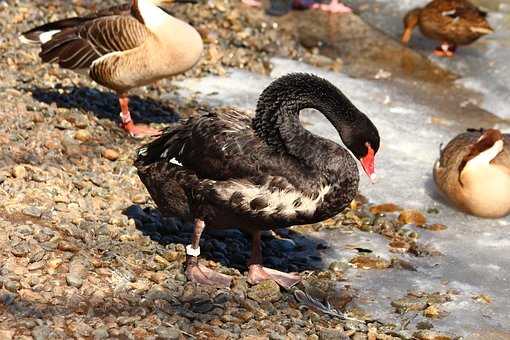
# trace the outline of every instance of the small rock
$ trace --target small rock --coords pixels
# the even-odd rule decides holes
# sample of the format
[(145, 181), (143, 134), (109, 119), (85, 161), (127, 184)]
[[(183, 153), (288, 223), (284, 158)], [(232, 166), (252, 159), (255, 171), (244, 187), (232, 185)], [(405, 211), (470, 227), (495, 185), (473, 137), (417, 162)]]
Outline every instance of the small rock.
[(39, 207), (34, 206), (30, 206), (28, 207), (27, 207), (22, 210), (23, 214), (32, 217), (39, 218), (41, 217), (43, 212), (42, 211)]
[(27, 171), (24, 165), (16, 165), (12, 170), (12, 174), (15, 178), (22, 179), (26, 177), (27, 175)]
[(109, 336), (107, 327), (106, 326), (102, 326), (93, 331), (92, 335), (94, 339), (104, 339), (108, 337)]
[(6, 279), (3, 283), (5, 289), (9, 291), (14, 293), (18, 291), (21, 287), (20, 283), (13, 280)]
[(50, 339), (50, 329), (46, 326), (42, 325), (40, 326), (34, 327), (32, 331), (32, 335), (34, 338), (34, 340), (46, 340)]
[(410, 296), (408, 296), (403, 298), (395, 300), (391, 302), (391, 305), (396, 308), (399, 313), (405, 313), (409, 311), (421, 311), (427, 308), (427, 303), (425, 299), (423, 298), (416, 297)]
[(442, 231), (447, 229), (447, 226), (443, 224), (438, 223), (429, 225), (426, 224), (419, 227), (426, 229), (430, 231)]
[(320, 330), (319, 337), (320, 340), (347, 340), (350, 338), (346, 334), (343, 329), (324, 328), (326, 329), (324, 329)]
[(7, 340), (12, 340), (15, 333), (15, 331), (14, 330), (0, 330), (0, 339)]
[(413, 337), (419, 340), (451, 340), (452, 338), (448, 335), (434, 331), (430, 330), (421, 330), (415, 333), (414, 332)]
[(180, 330), (174, 327), (170, 327), (160, 326), (156, 328), (156, 332), (161, 338), (166, 339), (174, 340), (179, 339), (179, 338), (181, 334)]
[(377, 256), (369, 255), (361, 255), (354, 257), (350, 262), (355, 268), (364, 269), (385, 269), (391, 266), (391, 262), (381, 258)]
[(102, 152), (102, 156), (107, 159), (111, 161), (114, 161), (118, 159), (119, 157), (119, 153), (116, 151), (112, 149), (104, 149)]
[(398, 221), (403, 224), (414, 224), (418, 226), (421, 226), (426, 224), (426, 217), (420, 212), (416, 210), (405, 210), (400, 213), (400, 214), (398, 218)]
[(397, 253), (404, 253), (408, 251), (410, 249), (411, 245), (407, 242), (401, 239), (397, 238), (396, 238), (389, 243), (390, 251)]
[(89, 130), (81, 129), (75, 132), (74, 138), (80, 141), (85, 142), (90, 140), (91, 138), (91, 134), (87, 131)]
[(66, 281), (68, 284), (69, 285), (73, 287), (80, 288), (83, 284), (83, 280), (80, 276), (75, 273), (69, 273), (66, 277)]
[(144, 194), (135, 194), (137, 195), (133, 196), (132, 202), (138, 204), (143, 204), (147, 202), (147, 196)]
[(440, 317), (440, 311), (438, 307), (434, 305), (431, 305), (424, 310), (423, 313), (424, 316), (430, 318), (436, 318)]
[(280, 288), (276, 282), (272, 280), (265, 280), (260, 283), (250, 288), (247, 295), (252, 299), (256, 301), (264, 301), (275, 302), (279, 300), (281, 296)]
[(389, 213), (395, 212), (397, 211), (401, 211), (402, 209), (401, 207), (393, 203), (386, 203), (384, 204), (376, 205), (369, 208), (369, 210), (372, 214)]

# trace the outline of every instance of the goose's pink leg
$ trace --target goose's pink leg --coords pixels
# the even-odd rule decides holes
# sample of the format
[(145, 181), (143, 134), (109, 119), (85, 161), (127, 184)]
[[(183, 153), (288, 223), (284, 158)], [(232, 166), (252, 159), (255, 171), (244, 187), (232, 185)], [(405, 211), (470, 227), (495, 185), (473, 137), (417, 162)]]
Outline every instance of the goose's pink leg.
[(131, 136), (136, 137), (155, 136), (160, 134), (161, 132), (158, 130), (145, 125), (135, 125), (131, 117), (128, 106), (129, 102), (129, 98), (124, 94), (119, 94), (119, 102), (121, 109), (121, 118), (122, 122), (121, 124), (122, 128), (128, 132)]
[(256, 284), (267, 279), (272, 279), (278, 283), (281, 286), (288, 289), (301, 281), (300, 275), (282, 272), (262, 266), (261, 237), (261, 231), (256, 231), (252, 237), (252, 252), (250, 260), (248, 262), (249, 267), (248, 282), (252, 284)]
[(333, 13), (350, 13), (352, 12), (351, 8), (347, 7), (337, 0), (330, 0), (332, 1), (328, 4), (313, 4), (312, 8), (321, 10)]
[(195, 226), (191, 244), (186, 247), (187, 254), (186, 269), (186, 276), (190, 281), (202, 284), (223, 287), (229, 287), (231, 280), (230, 276), (216, 272), (198, 263), (198, 256), (200, 252), (199, 242), (202, 233), (205, 227), (205, 222), (197, 218), (195, 221)]
[(254, 7), (261, 7), (262, 5), (261, 1), (255, 0), (242, 0), (243, 3), (249, 6)]

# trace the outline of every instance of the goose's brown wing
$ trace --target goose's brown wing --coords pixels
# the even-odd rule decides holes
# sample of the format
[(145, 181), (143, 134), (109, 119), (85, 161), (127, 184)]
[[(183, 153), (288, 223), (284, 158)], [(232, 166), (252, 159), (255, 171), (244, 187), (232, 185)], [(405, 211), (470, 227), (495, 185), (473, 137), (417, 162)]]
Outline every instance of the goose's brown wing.
[(108, 16), (89, 21), (72, 28), (67, 28), (52, 36), (51, 40), (43, 44), (40, 56), (44, 62), (58, 62), (61, 67), (72, 69), (80, 69), (89, 67), (94, 61), (103, 56), (113, 52), (119, 52), (129, 50), (139, 46), (152, 34), (144, 25), (134, 18), (130, 16), (119, 15), (117, 16)]

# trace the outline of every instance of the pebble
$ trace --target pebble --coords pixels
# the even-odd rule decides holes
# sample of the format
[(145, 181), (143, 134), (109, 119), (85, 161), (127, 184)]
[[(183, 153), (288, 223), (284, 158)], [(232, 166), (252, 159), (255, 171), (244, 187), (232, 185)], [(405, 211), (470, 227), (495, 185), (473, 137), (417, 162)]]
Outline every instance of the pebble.
[(279, 300), (281, 296), (280, 288), (276, 282), (272, 280), (265, 280), (254, 286), (249, 289), (247, 295), (252, 299), (256, 301), (275, 302)]
[(175, 340), (180, 338), (181, 334), (181, 333), (178, 328), (172, 327), (170, 327), (160, 326), (156, 328), (156, 332), (158, 335), (164, 339)]
[(27, 175), (27, 171), (24, 165), (18, 165), (12, 168), (12, 174), (15, 178), (20, 179), (22, 179), (26, 177)]
[(22, 210), (23, 214), (24, 214), (31, 217), (39, 218), (41, 217), (43, 212), (39, 207), (34, 206), (30, 206), (28, 207), (27, 207)]
[(438, 332), (430, 330), (419, 330), (413, 334), (413, 337), (417, 339), (418, 340), (451, 340), (452, 338), (451, 336)]
[(426, 299), (417, 297), (409, 296), (403, 298), (395, 300), (391, 302), (391, 305), (396, 308), (399, 313), (406, 313), (410, 311), (421, 311), (427, 308), (427, 303)]
[(75, 132), (74, 138), (80, 141), (85, 142), (90, 140), (92, 136), (91, 136), (90, 132), (87, 131), (89, 130), (81, 129)]
[(83, 284), (83, 280), (78, 274), (74, 273), (69, 273), (71, 274), (66, 275), (66, 281), (68, 284), (69, 285), (73, 287), (80, 288)]
[(106, 148), (108, 149), (103, 149), (102, 154), (103, 157), (111, 161), (114, 161), (118, 159), (119, 157), (119, 152), (116, 151), (112, 149), (110, 149)]
[(350, 262), (355, 268), (362, 269), (385, 269), (391, 267), (391, 262), (389, 261), (373, 255), (359, 255), (350, 260)]
[(321, 340), (347, 340), (350, 338), (346, 334), (343, 329), (337, 329), (325, 328), (320, 331), (319, 338)]
[(398, 218), (398, 221), (403, 224), (414, 224), (418, 226), (421, 226), (426, 224), (426, 217), (420, 212), (416, 210), (405, 210), (400, 213), (400, 214)]

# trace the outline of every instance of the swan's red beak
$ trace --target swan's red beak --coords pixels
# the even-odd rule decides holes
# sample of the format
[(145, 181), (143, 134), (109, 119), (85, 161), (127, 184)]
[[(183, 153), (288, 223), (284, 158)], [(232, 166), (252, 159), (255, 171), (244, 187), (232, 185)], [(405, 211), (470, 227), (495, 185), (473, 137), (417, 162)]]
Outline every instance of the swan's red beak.
[(374, 182), (375, 178), (375, 153), (373, 149), (371, 147), (369, 143), (366, 143), (366, 144), (368, 150), (366, 155), (360, 158), (360, 161), (365, 172), (370, 179), (372, 183)]

